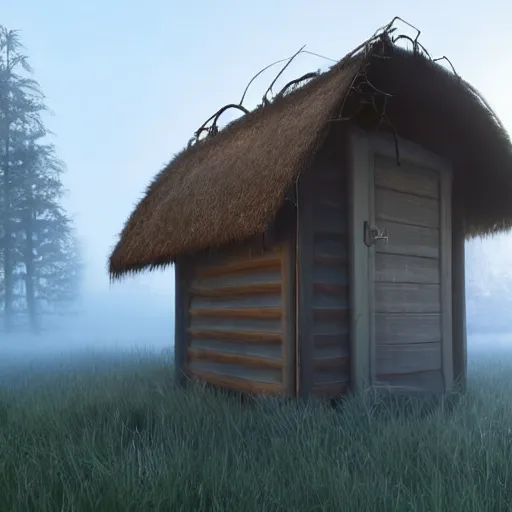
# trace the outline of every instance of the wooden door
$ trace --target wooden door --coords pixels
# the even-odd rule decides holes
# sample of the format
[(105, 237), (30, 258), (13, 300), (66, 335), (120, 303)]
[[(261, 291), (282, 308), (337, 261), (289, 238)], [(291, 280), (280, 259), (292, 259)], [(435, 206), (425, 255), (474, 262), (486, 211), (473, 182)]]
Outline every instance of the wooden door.
[(359, 155), (352, 173), (361, 177), (354, 180), (356, 197), (364, 198), (363, 203), (355, 201), (357, 211), (355, 217), (360, 229), (359, 234), (354, 230), (353, 249), (358, 260), (354, 261), (355, 277), (353, 283), (359, 300), (354, 313), (367, 319), (367, 329), (356, 328), (355, 335), (366, 340), (356, 351), (359, 360), (358, 371), (375, 387), (406, 391), (438, 391), (451, 389), (453, 382), (452, 346), (451, 235), (451, 169), (445, 162), (408, 141), (399, 140), (400, 162), (398, 166), (394, 141), (384, 136), (375, 137), (359, 134), (356, 138), (354, 153)]

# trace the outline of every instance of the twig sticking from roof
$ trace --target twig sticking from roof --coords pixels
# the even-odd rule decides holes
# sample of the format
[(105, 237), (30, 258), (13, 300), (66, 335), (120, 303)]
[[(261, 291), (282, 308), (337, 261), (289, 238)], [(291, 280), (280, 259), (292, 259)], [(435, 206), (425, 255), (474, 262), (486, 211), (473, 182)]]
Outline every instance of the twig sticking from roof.
[(267, 97), (268, 93), (271, 92), (272, 88), (276, 82), (282, 74), (296, 57), (302, 52), (305, 47), (305, 45), (304, 45), (293, 55), (292, 56), (270, 84), (270, 85), (267, 89), (262, 99), (263, 105), (266, 105), (270, 103), (270, 102)]
[(255, 75), (253, 76), (247, 85), (240, 100), (239, 105), (242, 105), (246, 95), (249, 88), (256, 78), (271, 67), (280, 63), (288, 61), (291, 58), (287, 58), (278, 60), (268, 65), (262, 69)]
[(400, 39), (405, 39), (411, 42), (413, 47), (413, 53), (418, 53), (418, 49), (421, 49), (431, 61), (433, 59), (432, 58), (429, 53), (424, 46), (415, 39), (414, 41), (411, 37), (410, 37), (404, 34), (402, 34), (393, 38), (392, 41), (395, 45)]
[(438, 58), (432, 59), (433, 62), (438, 62), (442, 60), (446, 60), (450, 66), (454, 75), (458, 78), (460, 79), (460, 77), (456, 71), (455, 68), (452, 63), (446, 56), (443, 56)]
[(279, 98), (285, 95), (288, 89), (292, 87), (297, 86), (303, 82), (317, 77), (318, 75), (319, 77), (320, 72), (309, 72), (300, 77), (293, 80), (287, 83), (276, 96), (274, 100)]
[(318, 57), (323, 59), (328, 60), (334, 63), (337, 63), (338, 61), (334, 59), (330, 58), (320, 54), (306, 50), (303, 50), (302, 53), (307, 54)]
[(416, 27), (398, 16), (396, 16), (387, 24), (380, 28), (375, 32), (373, 37), (377, 37), (387, 33), (389, 35), (393, 33), (396, 29), (396, 27), (393, 27), (396, 21), (400, 21), (411, 28), (415, 30), (417, 33), (415, 40), (416, 42), (422, 32)]
[[(263, 68), (255, 75), (251, 79), (244, 90), (242, 96), (238, 105), (232, 104), (225, 106), (207, 120), (194, 134), (188, 143), (188, 148), (198, 141), (202, 133), (206, 132), (208, 136), (212, 136), (218, 133), (218, 129), (216, 124), (220, 115), (229, 108), (237, 108), (247, 114), (248, 110), (243, 107), (243, 102), (250, 86), (258, 76), (273, 66), (285, 62), (287, 63), (280, 72), (267, 90), (262, 104), (267, 104), (270, 102), (265, 98), (279, 77), (298, 54), (304, 53), (335, 62), (335, 60), (325, 56), (312, 52), (304, 50), (304, 45), (300, 50), (290, 57), (276, 61)], [(276, 97), (283, 96), (288, 87), (318, 76), (319, 72), (313, 72), (308, 74), (285, 85), (285, 86)], [(207, 128), (206, 125), (214, 119), (212, 126)]]
[[(266, 66), (262, 69), (255, 75), (251, 79), (244, 90), (243, 94), (239, 103), (241, 105), (242, 105), (248, 90), (256, 78), (260, 76), (264, 72), (273, 66), (283, 62), (289, 61), (291, 57), (286, 57), (288, 58), (281, 59), (270, 64)], [(317, 53), (302, 49), (300, 53), (307, 54), (321, 58), (336, 63), (336, 60)]]
[[(215, 136), (218, 132), (217, 122), (221, 115), (227, 110), (232, 108), (240, 110), (245, 114), (249, 113), (248, 109), (240, 105), (236, 104), (228, 104), (220, 109), (203, 123), (199, 129), (194, 133), (194, 137), (189, 140), (188, 147), (198, 140), (200, 136), (203, 132), (207, 132), (207, 136)], [(212, 125), (209, 127), (205, 126), (213, 119)]]

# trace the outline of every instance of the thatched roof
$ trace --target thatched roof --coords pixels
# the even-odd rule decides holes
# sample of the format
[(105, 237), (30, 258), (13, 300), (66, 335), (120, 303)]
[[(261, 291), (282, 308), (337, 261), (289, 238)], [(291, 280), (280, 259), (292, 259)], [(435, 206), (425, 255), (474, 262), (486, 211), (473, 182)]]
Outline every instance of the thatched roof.
[[(171, 263), (179, 255), (221, 245), (263, 232), (282, 204), (286, 191), (311, 160), (335, 120), (346, 116), (350, 105), (378, 104), (400, 135), (418, 141), (428, 148), (450, 159), (455, 167), (455, 186), (465, 205), (468, 236), (499, 231), (512, 226), (512, 147), (509, 138), (494, 115), (473, 88), (453, 73), (417, 51), (410, 52), (397, 47), (386, 34), (356, 53), (351, 54), (323, 74), (297, 89), (231, 123), (217, 134), (183, 150), (156, 176), (125, 225), (110, 259), (110, 275), (115, 278), (127, 273)], [(384, 110), (383, 92), (390, 94)]]

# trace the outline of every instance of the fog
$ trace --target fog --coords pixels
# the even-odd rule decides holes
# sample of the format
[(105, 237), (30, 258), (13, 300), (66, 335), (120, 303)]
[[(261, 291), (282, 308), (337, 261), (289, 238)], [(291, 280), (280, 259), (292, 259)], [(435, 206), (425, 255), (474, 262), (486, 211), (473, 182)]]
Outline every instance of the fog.
[(120, 350), (129, 349), (162, 350), (172, 348), (174, 333), (174, 298), (172, 294), (174, 277), (172, 269), (164, 276), (169, 286), (169, 293), (160, 293), (147, 294), (145, 304), (138, 286), (120, 285), (115, 287), (108, 293), (88, 294), (70, 314), (50, 316), (44, 319), (44, 331), (38, 335), (19, 333), (8, 336), (11, 341), (2, 347), (6, 354), (17, 356), (33, 355), (37, 357), (60, 353), (65, 354), (80, 352), (84, 350)]
[[(512, 105), (509, 92), (512, 67), (502, 64), (508, 61), (509, 23), (512, 19), (512, 8), (497, 0), (487, 2), (485, 11), (467, 8), (467, 2), (438, 3), (378, 2), (362, 16), (357, 4), (350, 6), (334, 0), (272, 3), (267, 0), (235, 9), (227, 2), (180, 4), (155, 0), (145, 4), (95, 1), (79, 4), (30, 0), (2, 6), (0, 24), (19, 30), (36, 78), (46, 95), (46, 101), (54, 115), (44, 119), (53, 133), (58, 155), (66, 164), (68, 170), (63, 179), (68, 192), (63, 203), (74, 219), (84, 249), (85, 277), (81, 298), (70, 315), (45, 318), (40, 336), (17, 333), (7, 336), (1, 334), (0, 355), (4, 362), (11, 358), (24, 361), (95, 351), (118, 352), (129, 349), (169, 350), (174, 344), (174, 272), (170, 267), (152, 274), (146, 273), (110, 284), (106, 262), (123, 225), (151, 179), (188, 141), (197, 127), (222, 105), (238, 101), (249, 79), (267, 64), (291, 55), (305, 43), (308, 50), (337, 60), (397, 14), (421, 28), (421, 41), (434, 56), (449, 56), (458, 73), (481, 90), (507, 127), (512, 132)], [(468, 243), (468, 324), (470, 348), (506, 346), (511, 341), (510, 304), (512, 285), (509, 268), (512, 236), (505, 235)], [(283, 82), (312, 70), (325, 69), (332, 61), (306, 54), (288, 69)], [(255, 107), (275, 73), (270, 71), (252, 84), (245, 106)]]

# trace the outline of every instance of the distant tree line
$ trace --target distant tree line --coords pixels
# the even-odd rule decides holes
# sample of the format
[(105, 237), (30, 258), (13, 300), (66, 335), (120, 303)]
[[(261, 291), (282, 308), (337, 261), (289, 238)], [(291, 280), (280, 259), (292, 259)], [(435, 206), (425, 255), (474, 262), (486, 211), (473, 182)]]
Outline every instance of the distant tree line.
[(36, 333), (41, 330), (43, 316), (51, 312), (62, 311), (79, 297), (82, 267), (79, 247), (72, 220), (62, 206), (61, 201), (64, 191), (61, 179), (66, 167), (56, 156), (54, 145), (48, 140), (49, 132), (45, 127), (42, 116), (47, 110), (39, 84), (35, 81), (17, 31), (10, 30), (0, 25), (0, 312), (5, 333), (27, 326)]

